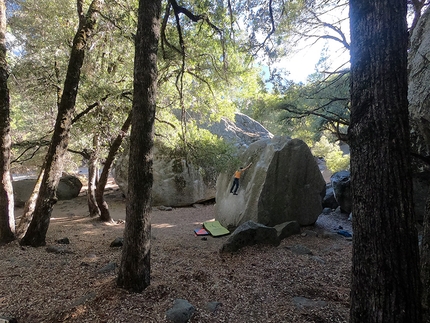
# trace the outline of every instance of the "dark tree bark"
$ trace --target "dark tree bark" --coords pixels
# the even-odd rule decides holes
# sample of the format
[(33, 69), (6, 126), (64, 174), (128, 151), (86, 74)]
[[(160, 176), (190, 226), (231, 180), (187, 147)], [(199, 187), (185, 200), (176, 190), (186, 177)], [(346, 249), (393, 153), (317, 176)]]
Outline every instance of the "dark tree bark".
[(418, 267), (419, 259), (417, 234), (414, 224), (410, 159), (410, 147), (407, 90), (407, 53), (408, 39), (406, 19), (406, 0), (350, 0), (351, 48), (351, 121), (349, 130), (351, 154), (351, 176), (353, 203), (353, 257), (350, 322), (357, 323), (389, 322), (396, 323), (422, 322), (421, 311), (421, 286)]
[(10, 170), (11, 148), (10, 123), (10, 113), (9, 92), (7, 84), (8, 77), (8, 73), (6, 57), (6, 43), (5, 39), (6, 27), (6, 10), (5, 1), (0, 0), (0, 131), (1, 135), (0, 152), (0, 168), (2, 178), (0, 185), (0, 244), (7, 243), (15, 239), (15, 231), (14, 208), (13, 191)]
[(95, 27), (97, 14), (100, 9), (102, 0), (93, 0), (86, 15), (83, 11), (83, 0), (78, 0), (77, 4), (79, 19), (79, 26), (76, 34), (74, 38), (66, 77), (60, 103), (53, 135), (47, 155), (46, 160), (46, 166), (35, 208), (31, 222), (24, 236), (20, 241), (21, 245), (30, 245), (36, 247), (46, 245), (45, 239), (48, 228), (53, 207), (57, 200), (56, 195), (56, 190), (59, 182), (63, 167), (63, 156), (67, 149), (73, 114), (75, 110), (75, 105), (79, 82), (81, 69), (83, 62), (87, 43)]
[(424, 225), (422, 242), (421, 249), (421, 277), (423, 288), (422, 302), (423, 310), (423, 322), (430, 323), (430, 285), (430, 196), (427, 196), (424, 218), (423, 221)]
[(122, 127), (120, 132), (113, 142), (110, 148), (108, 155), (104, 164), (102, 172), (98, 181), (97, 186), (95, 192), (95, 196), (97, 203), (98, 208), (100, 211), (100, 220), (106, 222), (112, 222), (113, 220), (110, 215), (109, 208), (107, 203), (104, 199), (104, 192), (115, 157), (120, 147), (122, 142), (125, 135), (128, 131), (131, 124), (131, 111), (127, 118)]
[(156, 103), (157, 69), (157, 59), (158, 43), (160, 35), (160, 20), (161, 0), (139, 0), (138, 23), (135, 41), (134, 82), (134, 88), (132, 114), (132, 125), (130, 139), (130, 145), (128, 195), (126, 206), (126, 219), (122, 255), (117, 282), (117, 286), (136, 292), (140, 292), (150, 285), (150, 225), (151, 195), (153, 180), (152, 166), (153, 160), (152, 150), (153, 146), (154, 124)]
[(100, 210), (97, 204), (96, 199), (96, 190), (98, 178), (98, 165), (99, 143), (99, 136), (94, 134), (93, 139), (93, 149), (91, 153), (90, 152), (90, 157), (88, 163), (88, 186), (87, 197), (90, 216), (100, 216)]

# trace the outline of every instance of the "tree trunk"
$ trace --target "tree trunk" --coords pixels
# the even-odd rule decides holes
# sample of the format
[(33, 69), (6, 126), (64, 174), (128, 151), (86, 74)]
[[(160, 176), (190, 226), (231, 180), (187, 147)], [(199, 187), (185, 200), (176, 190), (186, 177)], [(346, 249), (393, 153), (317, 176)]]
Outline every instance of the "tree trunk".
[(4, 0), (0, 0), (0, 131), (1, 135), (0, 152), (0, 160), (2, 179), (0, 185), (0, 244), (7, 243), (15, 239), (15, 230), (14, 207), (13, 190), (10, 169), (11, 147), (10, 124), (10, 113), (9, 92), (7, 84), (8, 76), (8, 71), (6, 59), (6, 43), (5, 39), (6, 27), (6, 8)]
[(100, 216), (100, 210), (97, 204), (96, 199), (96, 190), (98, 178), (98, 166), (97, 168), (98, 163), (99, 145), (99, 139), (98, 135), (94, 135), (93, 140), (93, 150), (90, 155), (88, 169), (88, 186), (87, 195), (89, 211), (91, 216)]
[(95, 195), (98, 207), (100, 210), (100, 217), (101, 221), (108, 222), (112, 222), (107, 202), (104, 199), (104, 192), (114, 160), (117, 153), (120, 147), (124, 137), (128, 130), (131, 124), (131, 111), (127, 118), (122, 127), (120, 132), (113, 142), (111, 146), (107, 157), (99, 180), (97, 184)]
[(47, 155), (46, 160), (46, 167), (36, 204), (32, 220), (24, 236), (20, 241), (21, 245), (42, 246), (46, 244), (45, 239), (48, 228), (53, 207), (57, 200), (56, 195), (56, 191), (62, 171), (63, 165), (63, 157), (67, 149), (71, 125), (73, 116), (80, 77), (80, 73), (84, 58), (86, 46), (95, 26), (97, 14), (101, 6), (102, 0), (93, 0), (86, 15), (82, 11), (83, 0), (78, 0), (77, 4), (79, 19), (79, 27), (74, 39), (63, 91), (60, 103), (53, 135)]
[(427, 196), (424, 218), (423, 221), (424, 226), (422, 243), (421, 248), (421, 277), (423, 288), (422, 302), (423, 310), (423, 322), (430, 323), (430, 285), (430, 195)]
[(117, 281), (117, 286), (136, 292), (140, 292), (150, 285), (150, 227), (151, 193), (153, 181), (152, 165), (153, 159), (152, 151), (153, 145), (153, 127), (155, 118), (157, 75), (157, 54), (160, 31), (160, 14), (161, 0), (139, 0), (138, 25), (135, 40), (134, 85), (132, 116), (132, 126), (130, 138), (130, 151), (128, 179), (128, 197), (126, 207), (126, 219), (121, 261)]
[(407, 91), (407, 53), (408, 37), (406, 19), (406, 0), (350, 0), (351, 48), (351, 121), (349, 129), (351, 156), (351, 178), (353, 202), (353, 266), (352, 270), (350, 322), (357, 323), (389, 322), (396, 323), (422, 322), (421, 311), (421, 286), (418, 265), (419, 259), (417, 233), (414, 224), (411, 171)]
[(31, 195), (25, 204), (23, 214), (18, 225), (16, 229), (16, 235), (20, 240), (24, 236), (31, 222), (35, 208), (35, 206), (38, 196), (43, 177), (44, 174), (45, 164), (44, 164), (39, 174)]

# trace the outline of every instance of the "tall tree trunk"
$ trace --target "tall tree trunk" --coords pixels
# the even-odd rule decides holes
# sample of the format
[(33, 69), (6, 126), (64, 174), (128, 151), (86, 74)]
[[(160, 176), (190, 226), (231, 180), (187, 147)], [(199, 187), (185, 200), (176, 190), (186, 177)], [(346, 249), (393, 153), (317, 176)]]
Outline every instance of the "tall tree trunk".
[(112, 222), (107, 202), (104, 199), (104, 192), (115, 157), (126, 133), (127, 133), (131, 124), (131, 111), (127, 118), (122, 127), (120, 132), (113, 142), (111, 146), (98, 182), (95, 194), (98, 207), (100, 210), (100, 217), (101, 221), (108, 222)]
[(87, 195), (89, 211), (91, 216), (100, 216), (100, 210), (97, 204), (96, 199), (96, 190), (98, 178), (98, 165), (99, 143), (99, 136), (94, 134), (93, 139), (93, 149), (90, 155), (88, 169), (88, 188)]
[(8, 73), (6, 57), (6, 43), (5, 39), (6, 27), (6, 8), (4, 0), (0, 0), (0, 134), (1, 132), (0, 155), (1, 175), (2, 179), (0, 183), (0, 244), (7, 243), (15, 239), (15, 233), (14, 204), (12, 183), (10, 171), (11, 145), (10, 126), (10, 113), (9, 92), (7, 84), (8, 77)]
[(425, 212), (423, 221), (424, 225), (423, 236), (421, 248), (421, 278), (423, 286), (422, 304), (423, 306), (423, 322), (430, 323), (430, 260), (430, 195), (428, 195), (426, 201)]
[(126, 206), (126, 219), (121, 261), (117, 281), (117, 286), (136, 292), (140, 292), (150, 285), (150, 225), (151, 195), (153, 180), (152, 166), (153, 158), (152, 152), (153, 144), (153, 128), (155, 117), (157, 76), (157, 54), (160, 31), (160, 20), (161, 0), (139, 0), (137, 35), (135, 39), (134, 84), (132, 115), (132, 126), (130, 138), (130, 151), (128, 179), (128, 198)]
[(87, 43), (95, 27), (97, 14), (100, 10), (102, 0), (93, 0), (86, 15), (83, 13), (83, 0), (78, 0), (77, 5), (79, 20), (79, 27), (74, 39), (63, 91), (60, 103), (53, 135), (46, 159), (46, 167), (36, 204), (32, 220), (24, 236), (20, 242), (23, 245), (41, 246), (46, 244), (45, 240), (53, 207), (57, 200), (56, 195), (56, 190), (59, 182), (63, 167), (63, 157), (67, 149), (71, 125), (73, 116), (80, 77), (81, 68), (83, 63)]
[(410, 148), (407, 91), (407, 55), (408, 37), (406, 19), (406, 0), (350, 0), (351, 50), (351, 121), (349, 130), (351, 154), (351, 178), (353, 202), (353, 257), (350, 322), (357, 323), (389, 322), (396, 323), (422, 322), (421, 311), (421, 286), (418, 263), (419, 259), (417, 233), (414, 225), (411, 171), (410, 164)]

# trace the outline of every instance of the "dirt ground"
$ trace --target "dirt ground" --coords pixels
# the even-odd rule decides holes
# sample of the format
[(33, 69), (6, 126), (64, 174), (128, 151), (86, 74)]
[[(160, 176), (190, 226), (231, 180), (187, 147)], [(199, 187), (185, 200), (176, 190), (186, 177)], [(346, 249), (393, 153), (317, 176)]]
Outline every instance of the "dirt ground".
[[(167, 322), (166, 311), (171, 308), (175, 299), (185, 299), (196, 308), (190, 322), (227, 322), (231, 323), (264, 322), (292, 322), (296, 323), (349, 322), (349, 292), (351, 257), (351, 241), (338, 234), (326, 235), (322, 232), (333, 232), (341, 226), (350, 231), (350, 223), (343, 214), (322, 215), (313, 227), (302, 228), (302, 234), (285, 239), (278, 247), (264, 246), (247, 247), (234, 254), (220, 254), (219, 249), (228, 236), (216, 238), (209, 236), (205, 239), (195, 236), (193, 230), (201, 227), (203, 222), (214, 219), (214, 205), (198, 205), (194, 207), (176, 208), (171, 211), (153, 210), (152, 215), (151, 272), (151, 285), (140, 294), (131, 293), (116, 287), (115, 282), (121, 255), (121, 247), (110, 247), (112, 240), (123, 235), (125, 215), (125, 201), (118, 189), (113, 185), (106, 193), (106, 200), (116, 224), (106, 224), (89, 217), (85, 194), (73, 200), (59, 202), (55, 205), (47, 237), (47, 247), (21, 247), (16, 241), (0, 248), (0, 317), (15, 317), (18, 323), (65, 322)], [(292, 251), (298, 245), (307, 247), (313, 254), (300, 255)], [(208, 308), (209, 302), (220, 302), (215, 311)], [(70, 244), (60, 244), (55, 241), (68, 237)], [(16, 217), (20, 216), (22, 209), (15, 209)]]

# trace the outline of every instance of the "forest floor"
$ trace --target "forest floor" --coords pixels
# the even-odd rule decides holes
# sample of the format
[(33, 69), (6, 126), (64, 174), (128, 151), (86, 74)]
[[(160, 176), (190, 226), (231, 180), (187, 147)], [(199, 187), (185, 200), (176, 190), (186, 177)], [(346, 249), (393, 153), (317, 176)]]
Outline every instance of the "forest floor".
[[(351, 241), (338, 234), (324, 235), (323, 232), (335, 232), (340, 226), (350, 231), (350, 223), (343, 214), (321, 215), (314, 226), (302, 228), (302, 234), (287, 238), (278, 247), (268, 246), (252, 246), (244, 248), (233, 254), (220, 254), (219, 250), (228, 236), (215, 238), (207, 235), (206, 239), (194, 235), (194, 229), (201, 227), (203, 222), (214, 219), (214, 205), (198, 205), (194, 207), (176, 208), (170, 211), (154, 210), (151, 215), (152, 227), (151, 254), (151, 284), (141, 293), (132, 293), (116, 287), (116, 280), (121, 254), (121, 247), (110, 247), (112, 240), (123, 235), (125, 215), (125, 199), (114, 185), (106, 191), (105, 197), (116, 224), (107, 224), (89, 217), (85, 193), (73, 200), (59, 202), (55, 205), (46, 239), (46, 247), (20, 247), (17, 241), (0, 247), (0, 317), (13, 317), (20, 323), (59, 322), (167, 322), (166, 313), (172, 306), (175, 299), (185, 299), (195, 307), (195, 312), (189, 322), (220, 322), (237, 323), (260, 322), (284, 322), (299, 323), (348, 322), (351, 261)], [(313, 253), (303, 255), (292, 252), (298, 246), (307, 247)], [(68, 237), (70, 244), (60, 244), (56, 241)], [(218, 302), (216, 309), (207, 307), (210, 302)], [(20, 216), (23, 209), (15, 209), (16, 217)]]

